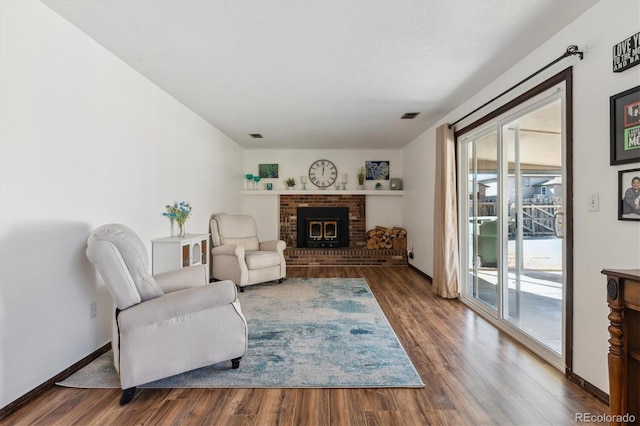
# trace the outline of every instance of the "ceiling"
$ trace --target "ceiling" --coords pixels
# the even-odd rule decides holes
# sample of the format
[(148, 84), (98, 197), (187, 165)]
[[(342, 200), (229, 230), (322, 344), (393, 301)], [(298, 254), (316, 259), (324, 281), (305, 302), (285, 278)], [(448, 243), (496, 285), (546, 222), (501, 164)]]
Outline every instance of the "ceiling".
[[(597, 0), (426, 0), (422, 1), (276, 0), (197, 1), (193, 0), (46, 0), (42, 1), (118, 57), (245, 148), (346, 149), (400, 149), (592, 6)], [(399, 119), (405, 112), (420, 112), (414, 120)], [(250, 138), (250, 133), (262, 133), (263, 139)]]

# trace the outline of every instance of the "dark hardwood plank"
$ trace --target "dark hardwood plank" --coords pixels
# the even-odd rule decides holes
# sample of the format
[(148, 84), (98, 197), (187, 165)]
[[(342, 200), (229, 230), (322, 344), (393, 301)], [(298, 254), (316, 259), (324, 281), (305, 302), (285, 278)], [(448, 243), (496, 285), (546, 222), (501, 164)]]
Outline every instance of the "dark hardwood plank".
[[(425, 397), (425, 392), (416, 392), (416, 390), (403, 388), (404, 389), (397, 389), (393, 391), (394, 397), (405, 425), (435, 425), (442, 424), (439, 419), (437, 412), (430, 403), (430, 399)], [(423, 378), (423, 382), (427, 383), (430, 379)], [(462, 424), (460, 421), (458, 424)]]
[[(80, 403), (83, 398), (88, 397), (88, 395), (81, 395), (78, 389), (64, 388), (55, 388), (56, 392), (51, 392), (51, 389), (42, 393), (36, 400), (37, 404), (37, 409), (33, 408), (35, 404), (28, 404), (22, 407), (14, 413), (2, 421), (0, 421), (1, 425), (22, 425), (44, 424), (44, 419), (51, 418), (56, 415), (53, 411), (70, 399), (75, 395), (77, 396), (76, 402)], [(46, 399), (43, 395), (47, 395)], [(27, 408), (32, 407), (32, 409)]]
[(195, 404), (195, 400), (187, 399), (177, 399), (167, 398), (149, 419), (144, 423), (151, 425), (180, 425), (190, 412)]
[(366, 418), (365, 413), (362, 408), (363, 406), (363, 392), (353, 389), (337, 389), (330, 392), (330, 405), (331, 409), (330, 416), (330, 424), (335, 425), (341, 425), (366, 426)]
[(101, 424), (105, 418), (109, 418), (114, 415), (120, 407), (118, 402), (122, 391), (119, 389), (105, 389), (95, 393), (96, 398), (92, 403), (93, 410), (85, 410), (78, 412), (79, 410), (73, 410), (76, 415), (73, 422), (68, 422), (63, 419), (58, 424), (67, 424), (84, 425)]
[(256, 416), (256, 425), (289, 425), (294, 426), (295, 413), (296, 407), (299, 407), (300, 392), (295, 392), (295, 389), (266, 389), (264, 392), (264, 398)]
[(118, 405), (120, 390), (51, 388), (4, 420), (0, 421), (0, 425), (49, 425), (53, 424), (100, 425), (166, 424), (185, 425), (248, 425), (255, 426), (278, 425), (385, 425), (572, 424), (576, 413), (604, 414), (609, 407), (569, 380), (560, 372), (527, 350), (456, 300), (445, 300), (433, 295), (430, 282), (421, 274), (409, 267), (323, 267), (288, 267), (288, 277), (364, 277), (425, 384), (425, 388), (338, 389), (141, 389), (131, 403), (123, 408)]
[[(112, 402), (116, 410), (112, 413), (105, 412), (101, 421), (94, 424), (129, 425), (141, 425), (146, 423), (156, 412), (162, 405), (165, 400), (171, 393), (172, 389), (141, 389), (137, 394), (132, 402), (124, 406), (119, 406), (119, 396)], [(76, 408), (81, 411), (90, 410), (94, 409), (90, 406), (80, 406)], [(85, 392), (93, 392), (93, 390), (85, 390)]]
[(330, 389), (301, 389), (301, 395), (298, 401), (298, 405), (295, 410), (294, 425), (303, 425), (326, 426), (330, 425)]
[(398, 411), (389, 411), (379, 410), (377, 411), (368, 411), (365, 413), (366, 419), (366, 424), (372, 426), (376, 425), (381, 426), (398, 426), (403, 425), (403, 419)]
[(203, 389), (203, 391), (190, 412), (184, 419), (182, 423), (183, 426), (188, 426), (211, 425), (220, 424), (219, 420), (225, 408), (231, 406), (228, 402), (231, 394), (231, 389)]

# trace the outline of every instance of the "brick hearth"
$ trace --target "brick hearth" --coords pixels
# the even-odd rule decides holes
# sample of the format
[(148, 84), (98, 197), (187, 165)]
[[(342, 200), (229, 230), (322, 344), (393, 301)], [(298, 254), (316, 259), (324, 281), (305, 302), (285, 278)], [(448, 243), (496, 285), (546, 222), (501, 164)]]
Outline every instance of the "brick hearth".
[(359, 249), (344, 248), (330, 249), (287, 248), (284, 253), (288, 265), (295, 266), (328, 266), (351, 265), (374, 266), (392, 266), (407, 265), (407, 250), (399, 250), (387, 249), (381, 250)]
[[(387, 266), (404, 265), (408, 263), (406, 250), (371, 250), (366, 248), (366, 195), (333, 194), (321, 195), (317, 194), (309, 195), (295, 195), (280, 195), (280, 238), (288, 243), (285, 256), (288, 265), (296, 266), (311, 265), (383, 265)], [(348, 248), (321, 249), (297, 248), (297, 223), (296, 216), (298, 207), (349, 207), (349, 228), (350, 240)]]

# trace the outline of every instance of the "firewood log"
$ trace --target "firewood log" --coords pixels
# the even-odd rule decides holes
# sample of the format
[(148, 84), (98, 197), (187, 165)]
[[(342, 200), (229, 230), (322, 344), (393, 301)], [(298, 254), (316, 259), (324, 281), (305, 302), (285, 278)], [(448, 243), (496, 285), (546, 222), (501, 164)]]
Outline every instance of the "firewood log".
[(407, 233), (405, 229), (398, 227), (388, 228), (381, 226), (376, 226), (375, 228), (367, 231), (367, 249), (390, 249), (392, 248), (401, 250), (406, 248), (406, 235)]

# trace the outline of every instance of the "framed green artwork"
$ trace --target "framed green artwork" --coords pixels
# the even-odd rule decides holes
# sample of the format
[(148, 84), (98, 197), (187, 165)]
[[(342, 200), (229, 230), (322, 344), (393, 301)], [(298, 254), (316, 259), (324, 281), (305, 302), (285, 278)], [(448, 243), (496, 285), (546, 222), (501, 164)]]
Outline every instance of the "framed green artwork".
[(278, 178), (278, 164), (259, 164), (258, 167), (259, 174), (260, 178)]

